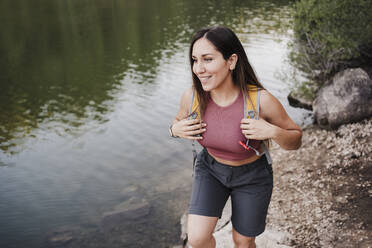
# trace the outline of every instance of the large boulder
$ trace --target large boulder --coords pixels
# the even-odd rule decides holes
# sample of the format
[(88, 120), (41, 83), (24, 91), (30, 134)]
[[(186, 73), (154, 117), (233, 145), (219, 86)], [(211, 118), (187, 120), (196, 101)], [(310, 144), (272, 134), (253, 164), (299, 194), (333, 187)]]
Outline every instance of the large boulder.
[(372, 81), (366, 72), (359, 68), (355, 69), (348, 69), (338, 73), (330, 80), (318, 91), (317, 96), (313, 103), (314, 115), (319, 126), (329, 129), (334, 129), (343, 124), (345, 124), (359, 121), (365, 118), (372, 116)]

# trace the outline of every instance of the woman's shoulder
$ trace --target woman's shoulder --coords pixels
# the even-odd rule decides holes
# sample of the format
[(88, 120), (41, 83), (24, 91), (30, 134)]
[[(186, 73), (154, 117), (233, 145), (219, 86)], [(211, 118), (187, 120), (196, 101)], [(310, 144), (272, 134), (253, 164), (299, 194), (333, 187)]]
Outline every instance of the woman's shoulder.
[(186, 89), (182, 95), (180, 105), (182, 114), (187, 116), (189, 109), (192, 103), (193, 93), (194, 95), (193, 91), (194, 91), (193, 87), (189, 87), (191, 88)]
[(181, 105), (182, 103), (188, 106), (192, 103), (192, 99), (193, 97), (194, 91), (193, 87), (189, 87), (189, 88), (185, 90), (182, 96), (181, 101)]
[(284, 108), (283, 107), (279, 100), (268, 91), (266, 89), (262, 89), (261, 91), (260, 89), (260, 107), (261, 111), (260, 116), (261, 114), (264, 119), (271, 119), (273, 114), (274, 113), (279, 114), (283, 113)]
[(278, 101), (277, 98), (272, 95), (268, 90), (264, 89), (259, 89), (260, 93), (260, 102), (264, 104), (269, 104), (273, 102), (274, 100), (274, 102)]

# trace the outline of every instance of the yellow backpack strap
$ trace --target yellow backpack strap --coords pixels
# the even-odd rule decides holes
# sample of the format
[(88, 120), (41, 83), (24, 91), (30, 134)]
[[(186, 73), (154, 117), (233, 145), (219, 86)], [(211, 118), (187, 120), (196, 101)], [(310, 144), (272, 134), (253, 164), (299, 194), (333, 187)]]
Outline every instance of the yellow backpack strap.
[[(262, 147), (263, 145), (264, 151), (263, 153), (265, 154), (268, 164), (272, 165), (272, 159), (267, 146), (266, 146), (265, 142), (261, 142)], [(260, 90), (258, 90), (257, 93), (256, 110), (257, 108), (257, 119), (259, 119), (260, 102)]]
[[(247, 117), (254, 119), (259, 119), (260, 104), (260, 92), (261, 91), (256, 88), (256, 90), (250, 90), (247, 92), (252, 102), (248, 101), (248, 95), (244, 93), (244, 117), (249, 118)], [(249, 145), (249, 140), (247, 140), (246, 145), (247, 146), (252, 148), (258, 156), (265, 154), (268, 164), (272, 164), (272, 159), (268, 149), (264, 142), (260, 142), (264, 149), (264, 153), (259, 153), (259, 151), (250, 146)]]
[(257, 109), (257, 105), (260, 103), (257, 104), (257, 100), (259, 100), (258, 93), (259, 92), (257, 88), (258, 87), (250, 87), (251, 89), (246, 92), (243, 93), (244, 103), (244, 115), (243, 115), (245, 118), (258, 119), (258, 111), (254, 111)]
[[(188, 119), (195, 119), (199, 116), (198, 105), (197, 97), (195, 97), (195, 90), (193, 90), (192, 95), (192, 100), (190, 105)], [(194, 174), (195, 167), (196, 161), (197, 153), (195, 145), (195, 140), (193, 140), (192, 143), (193, 162), (193, 168), (192, 177)]]
[(191, 104), (189, 110), (189, 115), (188, 119), (195, 119), (199, 116), (198, 103), (197, 97), (195, 97), (195, 90), (193, 90), (192, 95), (192, 99)]

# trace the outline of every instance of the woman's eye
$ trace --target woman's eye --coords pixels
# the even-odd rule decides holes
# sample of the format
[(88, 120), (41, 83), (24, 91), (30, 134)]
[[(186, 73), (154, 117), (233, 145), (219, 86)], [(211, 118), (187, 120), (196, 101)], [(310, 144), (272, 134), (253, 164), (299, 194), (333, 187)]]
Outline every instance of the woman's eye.
[(204, 60), (208, 62), (212, 61), (212, 58), (205, 58)]

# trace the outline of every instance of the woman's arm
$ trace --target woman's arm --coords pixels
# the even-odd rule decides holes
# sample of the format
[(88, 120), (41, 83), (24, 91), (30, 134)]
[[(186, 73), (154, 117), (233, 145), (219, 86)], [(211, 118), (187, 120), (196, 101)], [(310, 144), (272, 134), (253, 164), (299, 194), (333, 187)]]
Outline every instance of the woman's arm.
[(251, 119), (243, 119), (241, 123), (242, 132), (247, 139), (255, 139), (262, 140), (271, 138), (284, 149), (289, 150), (293, 150), (298, 149), (301, 145), (302, 131), (300, 127), (294, 123), (294, 122), (288, 115), (279, 101), (266, 90), (261, 90), (260, 105), (260, 116), (259, 120)]
[(170, 128), (173, 134), (177, 137), (189, 139), (193, 140), (202, 139), (202, 136), (194, 136), (202, 133), (206, 131), (205, 126), (207, 125), (204, 123), (202, 123), (200, 119), (188, 120), (187, 119), (190, 106), (192, 103), (192, 88), (185, 91), (182, 97), (181, 96), (180, 108)]

